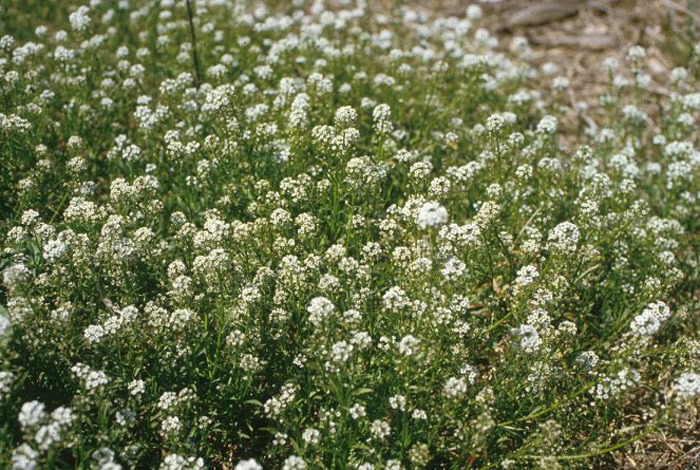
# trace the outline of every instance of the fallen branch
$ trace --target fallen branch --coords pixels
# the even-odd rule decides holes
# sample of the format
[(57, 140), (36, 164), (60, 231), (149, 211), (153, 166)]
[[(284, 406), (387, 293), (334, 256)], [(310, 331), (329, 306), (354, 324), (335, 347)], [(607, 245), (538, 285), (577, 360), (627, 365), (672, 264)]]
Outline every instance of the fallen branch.
[(571, 35), (541, 36), (532, 36), (530, 39), (533, 44), (549, 47), (569, 47), (590, 50), (603, 50), (617, 47), (618, 41), (616, 37), (612, 35), (602, 34), (591, 34), (589, 35), (581, 35), (577, 36)]
[(511, 14), (506, 20), (505, 25), (506, 28), (514, 28), (540, 25), (560, 20), (577, 14), (581, 8), (586, 6), (586, 2), (579, 0), (560, 0), (556, 1), (550, 1), (542, 3), (532, 4)]

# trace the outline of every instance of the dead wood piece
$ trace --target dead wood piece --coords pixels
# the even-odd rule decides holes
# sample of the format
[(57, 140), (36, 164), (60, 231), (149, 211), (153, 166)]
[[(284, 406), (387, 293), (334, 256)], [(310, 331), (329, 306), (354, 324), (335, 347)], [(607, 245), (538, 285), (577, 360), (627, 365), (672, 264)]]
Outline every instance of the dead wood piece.
[(581, 8), (587, 6), (585, 0), (555, 0), (532, 4), (526, 7), (516, 11), (507, 18), (505, 24), (505, 28), (514, 28), (540, 25), (560, 20), (577, 14)]
[(589, 34), (585, 35), (565, 35), (543, 36), (532, 37), (531, 42), (537, 45), (541, 45), (547, 47), (568, 47), (589, 50), (594, 50), (598, 51), (617, 47), (618, 41), (615, 36), (606, 34)]

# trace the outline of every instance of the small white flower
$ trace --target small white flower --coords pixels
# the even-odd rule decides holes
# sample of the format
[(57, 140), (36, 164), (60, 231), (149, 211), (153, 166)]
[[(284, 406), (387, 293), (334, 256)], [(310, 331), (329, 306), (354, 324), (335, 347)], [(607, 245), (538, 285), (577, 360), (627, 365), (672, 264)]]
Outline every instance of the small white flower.
[(261, 470), (264, 468), (254, 459), (250, 459), (246, 460), (243, 460), (238, 463), (234, 468), (234, 470)]
[(670, 317), (670, 308), (663, 302), (650, 303), (639, 315), (637, 315), (632, 321), (630, 327), (635, 334), (642, 336), (652, 336), (658, 331), (664, 321)]
[(467, 385), (464, 379), (456, 377), (450, 377), (446, 382), (443, 388), (443, 392), (446, 397), (455, 399), (462, 397), (466, 393), (467, 389)]
[(47, 415), (44, 404), (37, 401), (31, 401), (23, 404), (19, 413), (18, 420), (22, 428), (24, 429), (35, 426), (39, 424), (46, 419)]
[(517, 277), (515, 281), (516, 284), (524, 286), (529, 285), (536, 281), (540, 276), (536, 266), (532, 265), (528, 265), (521, 268), (517, 273)]
[(391, 431), (390, 425), (386, 421), (380, 420), (374, 420), (370, 427), (370, 433), (374, 439), (380, 440), (384, 439), (390, 435)]
[(425, 202), (418, 210), (416, 217), (416, 223), (421, 229), (425, 229), (428, 227), (433, 227), (447, 223), (448, 217), (447, 210), (443, 206), (436, 202)]
[(356, 420), (366, 416), (366, 409), (363, 405), (356, 403), (349, 409), (349, 413), (352, 418)]
[(416, 354), (419, 350), (420, 340), (409, 334), (402, 338), (399, 343), (398, 347), (399, 353), (405, 356), (412, 356)]
[(283, 462), (282, 470), (306, 470), (307, 466), (304, 460), (300, 457), (294, 455), (285, 459), (284, 464)]
[(700, 374), (692, 372), (687, 372), (680, 375), (673, 387), (679, 397), (686, 399), (693, 398), (700, 395)]
[(332, 346), (332, 357), (334, 362), (339, 363), (343, 363), (347, 362), (350, 358), (354, 349), (353, 345), (345, 341), (339, 341)]
[(312, 299), (307, 309), (309, 316), (309, 320), (314, 326), (318, 327), (335, 312), (335, 307), (331, 301), (325, 297), (317, 297)]
[(518, 346), (523, 351), (529, 353), (537, 351), (540, 347), (542, 343), (542, 340), (537, 330), (532, 325), (524, 324), (517, 328), (511, 330), (511, 333), (519, 338)]
[(302, 434), (302, 438), (307, 444), (311, 445), (315, 445), (319, 443), (321, 435), (317, 429), (311, 428), (306, 428)]

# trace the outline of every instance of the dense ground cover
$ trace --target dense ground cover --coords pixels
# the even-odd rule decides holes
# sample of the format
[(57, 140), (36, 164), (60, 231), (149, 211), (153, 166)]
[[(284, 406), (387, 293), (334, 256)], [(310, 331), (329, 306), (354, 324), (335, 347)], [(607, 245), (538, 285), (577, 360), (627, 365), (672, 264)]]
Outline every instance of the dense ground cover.
[(564, 128), (566, 82), (552, 66), (532, 67), (527, 41), (516, 37), (508, 53), (498, 52), (499, 38), (479, 27), (480, 9), (472, 6), (459, 17), (439, 18), (403, 7), (377, 13), (370, 2), (349, 2), (333, 11), (303, 2), (251, 6), (231, 1), (135, 1), (48, 4), (12, 0), (1, 6), (9, 34), (0, 39), (0, 270), (0, 464), (3, 468), (322, 469), (588, 468), (609, 463), (616, 450), (697, 415), (700, 378), (697, 306), (700, 214), (700, 156), (696, 126), (700, 108), (695, 66), (674, 69), (668, 78), (669, 95), (650, 94), (643, 47), (630, 47), (624, 63), (610, 60), (601, 65), (610, 78), (598, 122)]

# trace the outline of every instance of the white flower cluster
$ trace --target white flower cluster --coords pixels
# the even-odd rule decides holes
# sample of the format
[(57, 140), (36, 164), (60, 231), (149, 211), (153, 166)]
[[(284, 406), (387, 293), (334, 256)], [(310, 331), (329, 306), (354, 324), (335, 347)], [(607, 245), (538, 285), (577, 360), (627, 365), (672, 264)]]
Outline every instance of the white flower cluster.
[(674, 385), (674, 389), (680, 398), (688, 399), (700, 396), (700, 374), (691, 372), (687, 372), (680, 375)]
[(447, 223), (448, 217), (447, 210), (443, 206), (436, 202), (427, 202), (418, 209), (416, 216), (416, 223), (421, 229), (425, 229), (429, 227), (433, 227)]
[(633, 333), (642, 336), (651, 336), (657, 333), (664, 321), (668, 319), (671, 315), (669, 307), (663, 302), (656, 302), (650, 304), (638, 315), (632, 320), (630, 327)]

